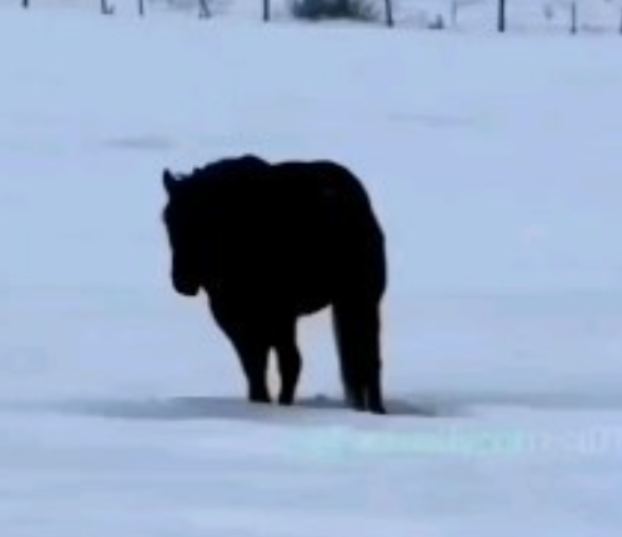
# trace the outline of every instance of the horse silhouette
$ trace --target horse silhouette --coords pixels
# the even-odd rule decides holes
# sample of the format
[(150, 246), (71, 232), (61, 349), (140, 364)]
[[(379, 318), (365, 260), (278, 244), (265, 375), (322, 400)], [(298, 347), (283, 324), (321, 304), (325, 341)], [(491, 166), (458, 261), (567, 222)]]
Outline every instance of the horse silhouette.
[(250, 153), (213, 162), (188, 174), (176, 174), (167, 169), (163, 170), (162, 179), (167, 198), (162, 215), (170, 248), (172, 286), (181, 296), (195, 296), (202, 289), (207, 296), (214, 320), (230, 341), (238, 356), (248, 384), (249, 402), (268, 403), (272, 400), (265, 380), (270, 351), (276, 352), (281, 384), (278, 402), (283, 405), (293, 405), (302, 366), (302, 358), (297, 342), (297, 324), (300, 318), (330, 307), (346, 402), (350, 408), (380, 414), (386, 413), (381, 386), (381, 305), (387, 286), (387, 265), (384, 234), (367, 192), (358, 178), (344, 166), (331, 160), (269, 162)]

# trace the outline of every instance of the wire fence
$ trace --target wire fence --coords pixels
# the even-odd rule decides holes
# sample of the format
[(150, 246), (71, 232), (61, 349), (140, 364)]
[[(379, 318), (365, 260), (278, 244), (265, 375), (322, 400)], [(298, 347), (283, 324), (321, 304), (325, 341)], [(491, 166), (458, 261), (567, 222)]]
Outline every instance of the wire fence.
[[(614, 33), (622, 35), (622, 0), (314, 0), (326, 2), (362, 2), (373, 10), (375, 17), (369, 17), (365, 22), (389, 27), (439, 31), (446, 30), (462, 31), (527, 32), (531, 31), (565, 33), (572, 35), (590, 33)], [(203, 19), (212, 19), (221, 17), (250, 19), (256, 18), (266, 22), (275, 22), (304, 17), (295, 5), (306, 0), (12, 0), (26, 10), (59, 5), (66, 7), (79, 7), (97, 10), (103, 15), (112, 16), (120, 12), (133, 13), (139, 17), (173, 12)]]

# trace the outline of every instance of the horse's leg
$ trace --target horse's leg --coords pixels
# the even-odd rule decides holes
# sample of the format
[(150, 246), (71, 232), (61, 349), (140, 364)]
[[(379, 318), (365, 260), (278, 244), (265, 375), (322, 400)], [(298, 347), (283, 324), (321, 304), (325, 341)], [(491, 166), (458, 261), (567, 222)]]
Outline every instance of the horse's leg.
[(380, 318), (378, 304), (375, 300), (351, 297), (338, 301), (334, 306), (335, 335), (338, 345), (342, 368), (342, 377), (349, 405), (358, 410), (367, 410), (381, 414), (385, 414), (381, 384)]
[(269, 342), (259, 325), (248, 319), (240, 321), (236, 314), (235, 317), (226, 303), (211, 300), (211, 308), (217, 322), (232, 344), (237, 354), (246, 377), (248, 386), (248, 399), (253, 402), (270, 402), (271, 399), (267, 385), (266, 378), (269, 354)]
[(302, 366), (302, 358), (296, 340), (296, 319), (292, 318), (281, 325), (278, 330), (275, 345), (281, 379), (281, 389), (279, 397), (279, 403), (283, 405), (292, 405), (295, 398), (295, 394)]
[(356, 343), (356, 335), (357, 325), (353, 320), (353, 316), (349, 312), (349, 306), (342, 304), (335, 304), (333, 307), (333, 317), (334, 331), (337, 349), (339, 355), (341, 370), (341, 376), (344, 393), (348, 405), (357, 410), (365, 410), (365, 400), (360, 368), (357, 365), (357, 357), (358, 351)]
[(230, 338), (236, 350), (247, 379), (248, 387), (248, 397), (249, 401), (253, 402), (270, 403), (271, 399), (267, 385), (266, 378), (269, 354), (269, 348), (268, 344), (254, 337), (252, 333), (237, 332), (234, 336)]

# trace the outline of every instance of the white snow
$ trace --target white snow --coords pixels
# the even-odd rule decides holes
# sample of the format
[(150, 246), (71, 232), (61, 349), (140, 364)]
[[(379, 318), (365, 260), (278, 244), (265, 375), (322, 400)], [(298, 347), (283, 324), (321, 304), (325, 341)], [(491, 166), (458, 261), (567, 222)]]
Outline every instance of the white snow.
[[(409, 537), (617, 537), (622, 527), (622, 391), (622, 248), (620, 244), (622, 185), (622, 64), (617, 37), (428, 33), (368, 28), (259, 23), (242, 17), (205, 22), (189, 17), (100, 17), (95, 10), (14, 9), (4, 6), (0, 12), (0, 248), (0, 534), (7, 537), (330, 537), (338, 535)], [(385, 305), (386, 392), (392, 417), (363, 415), (341, 408), (336, 361), (326, 313), (303, 321), (300, 336), (305, 359), (300, 404), (291, 409), (250, 407), (244, 400), (244, 383), (232, 350), (212, 322), (203, 299), (182, 299), (170, 287), (168, 250), (160, 220), (162, 167), (183, 171), (220, 156), (254, 151), (270, 159), (332, 157), (352, 167), (368, 186), (388, 235), (392, 279)]]

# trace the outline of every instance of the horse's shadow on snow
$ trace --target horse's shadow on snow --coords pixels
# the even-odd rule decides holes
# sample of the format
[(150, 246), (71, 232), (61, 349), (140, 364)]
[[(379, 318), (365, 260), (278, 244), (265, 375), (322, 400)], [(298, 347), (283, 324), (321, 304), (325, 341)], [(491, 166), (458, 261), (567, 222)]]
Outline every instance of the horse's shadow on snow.
[[(340, 399), (325, 397), (314, 397), (302, 398), (293, 406), (285, 407), (274, 404), (252, 404), (243, 399), (234, 397), (197, 397), (176, 397), (144, 400), (84, 400), (64, 401), (55, 405), (57, 410), (66, 413), (96, 416), (108, 418), (145, 420), (208, 420), (212, 419), (252, 421), (257, 423), (294, 424), (311, 424), (317, 420), (324, 421), (332, 418), (341, 419), (345, 416), (376, 417), (367, 413), (357, 413), (347, 408)], [(434, 415), (433, 409), (426, 407), (419, 407), (402, 400), (390, 400), (386, 402), (388, 412), (393, 416), (424, 417)]]
[(35, 413), (49, 412), (67, 415), (97, 417), (106, 419), (160, 421), (212, 420), (243, 421), (264, 425), (310, 426), (355, 420), (406, 418), (412, 419), (469, 417), (477, 407), (506, 407), (548, 410), (585, 410), (622, 409), (622, 396), (612, 393), (544, 393), (534, 392), (516, 393), (500, 391), (468, 391), (452, 393), (419, 393), (415, 396), (405, 396), (401, 398), (386, 398), (388, 417), (353, 411), (347, 407), (340, 398), (322, 396), (301, 398), (293, 407), (283, 407), (278, 405), (252, 404), (240, 397), (210, 396), (169, 397), (146, 399), (80, 398), (40, 401), (0, 401), (0, 411)]
[[(299, 426), (340, 422), (350, 419), (382, 419), (383, 417), (367, 413), (355, 412), (347, 407), (340, 399), (322, 396), (302, 398), (293, 406), (285, 407), (274, 404), (252, 404), (241, 398), (210, 396), (176, 397), (143, 399), (81, 398), (42, 401), (0, 402), (0, 410), (34, 413), (49, 412), (67, 415), (96, 417), (108, 419), (168, 421), (209, 420), (246, 421), (268, 425), (286, 425)], [(418, 406), (401, 399), (388, 399), (386, 403), (389, 416), (413, 417), (430, 417), (436, 415), (435, 409), (429, 406)]]

